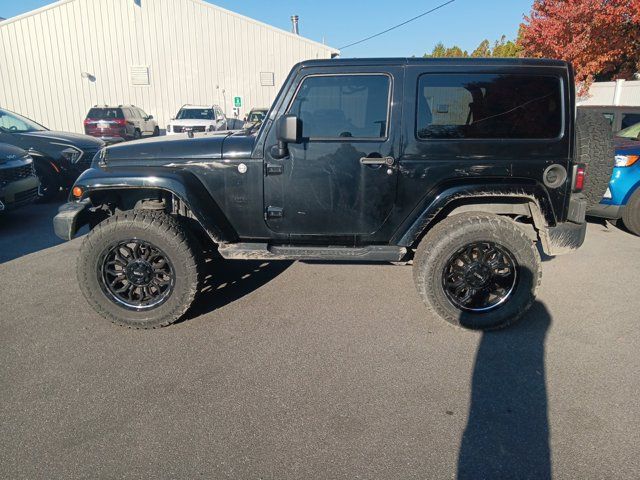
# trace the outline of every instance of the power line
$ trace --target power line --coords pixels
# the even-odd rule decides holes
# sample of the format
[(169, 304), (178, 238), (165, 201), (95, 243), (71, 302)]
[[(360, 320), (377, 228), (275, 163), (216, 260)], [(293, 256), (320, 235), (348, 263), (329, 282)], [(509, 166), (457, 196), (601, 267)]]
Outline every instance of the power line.
[(360, 40), (339, 48), (339, 50), (342, 50), (369, 40), (382, 35), (416, 20), (444, 7), (454, 2), (456, 0), (450, 0), (437, 6), (428, 11), (427, 11), (408, 20), (387, 29), (383, 31), (370, 36)]

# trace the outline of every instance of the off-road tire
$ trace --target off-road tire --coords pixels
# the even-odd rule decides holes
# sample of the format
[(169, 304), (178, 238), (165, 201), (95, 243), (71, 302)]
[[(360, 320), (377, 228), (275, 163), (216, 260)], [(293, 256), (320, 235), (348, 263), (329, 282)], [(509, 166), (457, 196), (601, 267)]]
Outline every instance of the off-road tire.
[(624, 226), (632, 233), (640, 237), (640, 187), (632, 195), (624, 208), (621, 220)]
[(611, 126), (601, 113), (578, 108), (576, 120), (576, 162), (586, 164), (586, 180), (583, 192), (587, 202), (587, 208), (592, 207), (600, 203), (609, 184), (614, 165), (614, 147)]
[(133, 140), (137, 140), (142, 138), (142, 134), (140, 130), (136, 129), (134, 132)]
[[(474, 330), (489, 330), (503, 328), (514, 323), (530, 308), (535, 298), (535, 293), (541, 279), (540, 259), (535, 245), (514, 221), (506, 217), (489, 214), (470, 212), (452, 216), (442, 221), (426, 234), (418, 246), (414, 259), (413, 271), (416, 288), (430, 311), (451, 324)], [(483, 313), (465, 311), (454, 306), (447, 297), (442, 282), (442, 276), (447, 262), (456, 251), (472, 242), (492, 242), (509, 252), (516, 261), (517, 280), (511, 295), (505, 303)]]
[[(77, 264), (77, 277), (82, 293), (92, 307), (101, 315), (115, 324), (138, 329), (150, 329), (170, 325), (182, 317), (191, 305), (198, 289), (200, 256), (190, 232), (175, 218), (163, 212), (143, 210), (130, 210), (113, 215), (96, 226), (84, 239)], [(175, 282), (170, 296), (160, 305), (152, 309), (140, 311), (131, 310), (117, 304), (106, 295), (101, 287), (99, 278), (102, 261), (107, 250), (116, 243), (129, 239), (138, 239), (149, 242), (160, 249), (170, 260), (175, 271)]]

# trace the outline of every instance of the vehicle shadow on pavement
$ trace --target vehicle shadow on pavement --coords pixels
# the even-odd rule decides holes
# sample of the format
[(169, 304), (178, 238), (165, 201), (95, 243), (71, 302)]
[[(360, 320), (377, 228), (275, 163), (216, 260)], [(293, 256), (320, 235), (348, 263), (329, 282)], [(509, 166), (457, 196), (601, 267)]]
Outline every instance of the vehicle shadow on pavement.
[(551, 464), (544, 354), (545, 336), (551, 324), (551, 316), (543, 304), (536, 301), (527, 315), (516, 325), (501, 331), (483, 333), (477, 352), (473, 374), (471, 399), (467, 425), (463, 435), (458, 457), (458, 480), (513, 478), (542, 480), (551, 478)]
[(263, 286), (279, 275), (294, 262), (288, 261), (262, 261), (224, 260), (218, 255), (214, 253), (207, 263), (205, 269), (203, 282), (195, 301), (184, 319), (179, 322), (186, 321), (216, 310), (249, 294)]
[(63, 243), (54, 233), (52, 219), (57, 214), (60, 201), (49, 203), (36, 203), (11, 211), (0, 214), (0, 264), (35, 252)]

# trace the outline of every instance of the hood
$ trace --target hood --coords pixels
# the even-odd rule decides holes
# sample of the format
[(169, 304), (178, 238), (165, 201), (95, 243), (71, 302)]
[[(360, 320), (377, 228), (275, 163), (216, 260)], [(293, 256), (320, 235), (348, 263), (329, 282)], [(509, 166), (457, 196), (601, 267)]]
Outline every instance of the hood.
[(65, 132), (44, 130), (42, 131), (37, 131), (21, 133), (19, 134), (25, 138), (38, 139), (49, 142), (58, 142), (76, 146), (80, 148), (100, 148), (105, 145), (101, 140), (87, 135)]
[(636, 140), (620, 137), (615, 137), (614, 140), (615, 149), (616, 153), (621, 154), (640, 154), (640, 140)]
[(245, 158), (250, 158), (254, 148), (257, 137), (257, 129), (253, 130), (245, 130), (237, 131), (227, 137), (224, 142), (222, 155), (224, 159)]
[(7, 161), (13, 160), (24, 157), (27, 153), (26, 151), (20, 148), (4, 143), (0, 143), (0, 163), (3, 163)]
[(143, 165), (162, 165), (176, 163), (185, 163), (216, 159), (220, 159), (222, 155), (222, 146), (229, 132), (196, 133), (192, 139), (185, 135), (156, 137), (136, 141), (117, 144), (106, 148), (105, 162), (107, 166), (120, 165), (138, 166)]
[(208, 126), (216, 123), (216, 120), (212, 119), (200, 120), (202, 119), (175, 119), (177, 120), (172, 120), (167, 123), (171, 125), (186, 126)]

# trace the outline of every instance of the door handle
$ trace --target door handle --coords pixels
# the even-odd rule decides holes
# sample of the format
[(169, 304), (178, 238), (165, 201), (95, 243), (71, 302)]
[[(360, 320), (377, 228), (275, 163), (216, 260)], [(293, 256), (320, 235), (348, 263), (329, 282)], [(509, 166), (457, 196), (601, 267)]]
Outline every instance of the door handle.
[(360, 158), (360, 163), (363, 165), (385, 165), (390, 167), (394, 165), (395, 159), (389, 155), (385, 157), (364, 157)]

